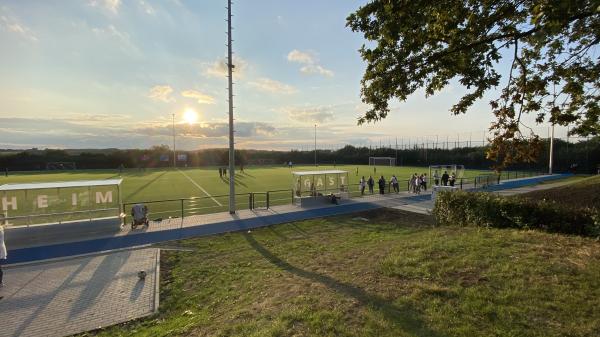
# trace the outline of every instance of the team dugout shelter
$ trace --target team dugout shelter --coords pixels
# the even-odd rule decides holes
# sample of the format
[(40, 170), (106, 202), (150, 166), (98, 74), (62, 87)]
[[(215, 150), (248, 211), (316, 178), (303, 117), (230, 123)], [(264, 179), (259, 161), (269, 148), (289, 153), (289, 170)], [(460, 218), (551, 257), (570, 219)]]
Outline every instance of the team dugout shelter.
[(97, 221), (106, 224), (121, 224), (121, 187), (122, 179), (106, 179), (104, 180), (90, 180), (59, 182), (22, 183), (0, 185), (0, 222), (9, 227), (18, 227), (47, 224), (48, 225), (70, 223), (77, 224), (91, 228), (89, 222)]
[(293, 182), (293, 186), (294, 204), (301, 206), (312, 206), (330, 202), (330, 196), (334, 195), (338, 198), (348, 198), (348, 192), (349, 180), (348, 171), (338, 170), (321, 170), (319, 171), (306, 171), (292, 172)]

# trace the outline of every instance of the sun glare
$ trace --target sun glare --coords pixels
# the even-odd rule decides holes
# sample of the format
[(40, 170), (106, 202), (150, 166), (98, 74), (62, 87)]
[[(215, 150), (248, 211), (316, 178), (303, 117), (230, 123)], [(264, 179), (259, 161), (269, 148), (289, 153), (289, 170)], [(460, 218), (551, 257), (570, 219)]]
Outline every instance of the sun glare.
[(183, 118), (187, 123), (191, 124), (195, 123), (198, 119), (198, 113), (195, 111), (191, 109), (189, 109), (184, 112)]

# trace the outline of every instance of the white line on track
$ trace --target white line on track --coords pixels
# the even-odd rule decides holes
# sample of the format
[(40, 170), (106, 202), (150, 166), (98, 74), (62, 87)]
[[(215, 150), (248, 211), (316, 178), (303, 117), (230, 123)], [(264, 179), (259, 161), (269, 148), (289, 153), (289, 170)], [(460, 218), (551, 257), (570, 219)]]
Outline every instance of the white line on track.
[(203, 188), (192, 179), (185, 173), (182, 171), (178, 169), (178, 171), (182, 174), (189, 180), (199, 189), (205, 194), (211, 198), (218, 206), (224, 206)]

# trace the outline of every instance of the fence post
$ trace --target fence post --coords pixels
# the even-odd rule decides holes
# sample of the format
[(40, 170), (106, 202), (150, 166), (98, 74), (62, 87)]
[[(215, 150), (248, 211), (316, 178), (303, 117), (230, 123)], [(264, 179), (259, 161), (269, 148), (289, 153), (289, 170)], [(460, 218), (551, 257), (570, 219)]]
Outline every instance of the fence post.
[(269, 209), (270, 205), (270, 193), (268, 190), (266, 193), (266, 208)]
[(183, 220), (184, 216), (184, 199), (179, 200), (181, 201), (181, 217)]
[(460, 188), (462, 191), (463, 187), (463, 178), (461, 178), (460, 181)]
[(250, 192), (249, 195), (249, 209), (252, 210), (253, 208), (253, 192)]

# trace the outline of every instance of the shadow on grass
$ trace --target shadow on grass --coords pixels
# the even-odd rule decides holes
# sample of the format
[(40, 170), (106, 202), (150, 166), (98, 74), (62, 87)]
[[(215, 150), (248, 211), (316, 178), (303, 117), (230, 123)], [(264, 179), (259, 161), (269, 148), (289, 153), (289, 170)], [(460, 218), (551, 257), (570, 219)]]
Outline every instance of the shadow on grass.
[(123, 200), (128, 203), (130, 199), (134, 196), (147, 188), (160, 178), (165, 174), (168, 172), (166, 171), (161, 172), (161, 173), (145, 184), (141, 186), (137, 189), (128, 194)]
[[(244, 187), (247, 187), (247, 185), (241, 181), (239, 177), (236, 175), (234, 179), (235, 186), (240, 185)], [(222, 176), (221, 179), (223, 182), (224, 183), (229, 184), (229, 177), (227, 176)]]
[(321, 283), (330, 289), (355, 299), (363, 305), (367, 306), (377, 311), (382, 314), (384, 318), (395, 326), (397, 325), (406, 332), (415, 336), (426, 336), (439, 337), (446, 336), (445, 334), (432, 330), (427, 326), (424, 320), (420, 318), (418, 311), (407, 304), (399, 306), (386, 299), (376, 295), (370, 294), (358, 287), (337, 280), (329, 276), (305, 270), (292, 265), (278, 257), (258, 242), (251, 234), (243, 233), (244, 237), (251, 247), (264, 257), (267, 261), (280, 268), (295, 275), (312, 281)]

